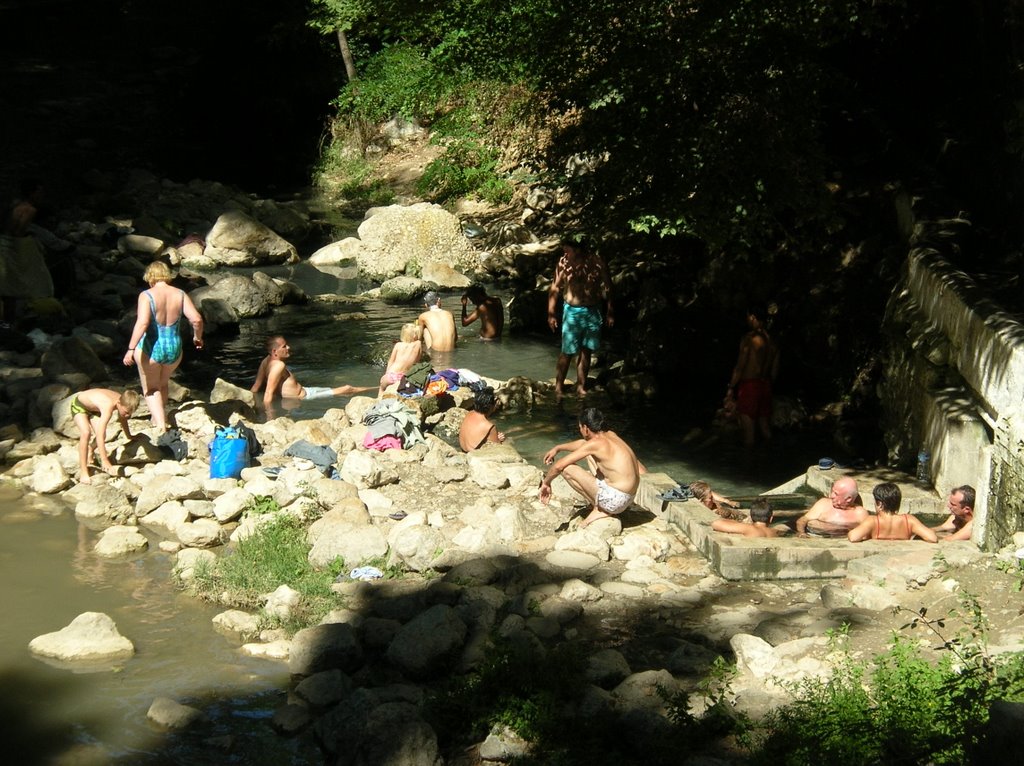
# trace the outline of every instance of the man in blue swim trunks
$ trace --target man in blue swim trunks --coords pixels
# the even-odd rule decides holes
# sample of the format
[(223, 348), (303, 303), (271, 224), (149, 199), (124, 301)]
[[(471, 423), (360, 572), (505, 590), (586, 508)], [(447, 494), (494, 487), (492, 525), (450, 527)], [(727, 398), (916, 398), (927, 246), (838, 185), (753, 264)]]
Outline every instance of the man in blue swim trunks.
[[(564, 383), (571, 358), (578, 355), (576, 367), (577, 374), (576, 389), (579, 396), (586, 395), (586, 384), (591, 362), (591, 354), (599, 348), (602, 323), (612, 327), (614, 320), (611, 296), (611, 283), (607, 266), (601, 257), (585, 249), (577, 239), (567, 238), (562, 241), (562, 251), (549, 292), (548, 305), (548, 323), (553, 333), (557, 328), (556, 308), (560, 295), (563, 300), (561, 352), (556, 365), (555, 392), (558, 399), (562, 399)], [(599, 307), (603, 302), (605, 310), (603, 318)]]
[[(549, 502), (552, 492), (551, 483), (560, 473), (572, 488), (586, 499), (592, 510), (580, 523), (581, 528), (595, 521), (615, 516), (629, 508), (639, 487), (640, 475), (647, 471), (627, 443), (607, 427), (603, 414), (597, 408), (586, 408), (580, 412), (578, 420), (581, 439), (555, 446), (544, 455), (544, 463), (551, 466), (540, 484), (539, 500), (545, 505)], [(589, 467), (589, 471), (575, 464), (585, 458)], [(570, 454), (555, 462), (556, 455), (564, 451)]]

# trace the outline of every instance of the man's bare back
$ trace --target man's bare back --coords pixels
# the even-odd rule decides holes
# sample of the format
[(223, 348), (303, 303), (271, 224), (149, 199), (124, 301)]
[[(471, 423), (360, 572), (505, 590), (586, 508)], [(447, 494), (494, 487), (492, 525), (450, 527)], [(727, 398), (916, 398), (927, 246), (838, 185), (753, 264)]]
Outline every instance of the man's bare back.
[(428, 292), (424, 298), (424, 304), (429, 308), (418, 316), (417, 322), (423, 329), (423, 342), (426, 348), (436, 351), (450, 351), (455, 348), (457, 337), (454, 318), (452, 313), (440, 307), (440, 298), (435, 292)]
[(560, 292), (564, 301), (573, 306), (600, 306), (606, 299), (610, 290), (610, 281), (605, 263), (601, 257), (594, 253), (573, 249), (571, 254), (565, 254), (560, 258), (556, 267), (553, 288)]

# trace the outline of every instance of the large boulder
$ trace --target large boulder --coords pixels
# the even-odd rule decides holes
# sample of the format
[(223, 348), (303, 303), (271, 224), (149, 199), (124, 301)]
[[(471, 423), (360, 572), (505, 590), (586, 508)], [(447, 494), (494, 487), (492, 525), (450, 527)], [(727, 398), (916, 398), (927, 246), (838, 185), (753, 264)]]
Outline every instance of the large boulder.
[(202, 259), (194, 264), (191, 260), (183, 260), (184, 265), (191, 268), (208, 269), (220, 266), (256, 266), (270, 264), (295, 263), (299, 258), (296, 248), (269, 228), (238, 211), (230, 211), (221, 215), (207, 235), (205, 248)]
[[(205, 316), (208, 308), (218, 316), (230, 317), (230, 313), (223, 310), (223, 306), (229, 306), (234, 315), (236, 324), (238, 318), (258, 317), (270, 314), (272, 305), (267, 294), (252, 278), (237, 274), (230, 274), (212, 284), (193, 291), (190, 296), (200, 312)], [(209, 308), (206, 303), (212, 304)]]
[(106, 367), (91, 346), (79, 337), (71, 337), (57, 340), (43, 353), (40, 365), (46, 377), (55, 379), (66, 373), (83, 373), (92, 381), (103, 379), (107, 377)]
[(360, 239), (350, 237), (339, 241), (331, 243), (314, 252), (308, 260), (309, 264), (315, 266), (330, 266), (339, 265), (345, 262), (356, 260), (358, 252), (362, 246)]
[(459, 272), (474, 271), (479, 267), (479, 257), (466, 240), (457, 218), (440, 206), (427, 203), (421, 203), (406, 207), (395, 205), (370, 211), (372, 215), (359, 226), (358, 233), (362, 246), (354, 253), (361, 272), (367, 278), (381, 282), (402, 274), (419, 275), (425, 263), (434, 262), (445, 264)]

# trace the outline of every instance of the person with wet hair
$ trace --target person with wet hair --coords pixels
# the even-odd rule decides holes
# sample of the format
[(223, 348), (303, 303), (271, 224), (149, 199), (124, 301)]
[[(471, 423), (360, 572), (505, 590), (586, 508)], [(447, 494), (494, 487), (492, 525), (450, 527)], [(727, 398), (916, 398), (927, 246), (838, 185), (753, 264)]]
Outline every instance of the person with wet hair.
[(885, 540), (908, 541), (915, 536), (929, 543), (937, 543), (937, 535), (912, 514), (899, 514), (902, 497), (901, 489), (895, 483), (885, 482), (875, 486), (872, 493), (875, 501), (875, 515), (864, 520), (848, 533), (849, 542), (861, 542), (867, 540)]
[(716, 531), (741, 535), (745, 537), (773, 538), (778, 536), (778, 531), (769, 526), (773, 519), (773, 510), (769, 500), (765, 498), (757, 498), (751, 503), (750, 512), (750, 523), (726, 518), (715, 519), (712, 524), (712, 529)]
[(973, 515), (976, 498), (975, 489), (969, 485), (963, 485), (952, 489), (946, 503), (951, 516), (941, 525), (932, 529), (943, 536), (939, 538), (944, 541), (970, 540), (973, 532)]
[[(479, 338), (486, 341), (500, 340), (502, 333), (505, 319), (503, 306), (501, 300), (494, 296), (489, 296), (481, 284), (472, 284), (466, 291), (461, 300), (462, 307), (461, 318), (461, 326), (465, 327), (479, 320), (481, 324)], [(467, 317), (467, 305), (470, 301), (476, 307)]]
[[(586, 408), (578, 415), (578, 427), (582, 438), (572, 442), (556, 445), (544, 455), (544, 464), (551, 466), (541, 481), (539, 497), (543, 504), (547, 504), (551, 496), (551, 482), (561, 473), (572, 488), (586, 499), (592, 509), (579, 525), (584, 527), (595, 521), (616, 516), (631, 506), (639, 486), (640, 476), (645, 470), (630, 446), (615, 433), (608, 428), (603, 414), (597, 408)], [(589, 471), (576, 464), (582, 460), (587, 460)], [(569, 452), (566, 456), (556, 461), (559, 452)]]
[(459, 443), (464, 452), (469, 452), (479, 449), (489, 443), (503, 443), (506, 437), (504, 433), (497, 430), (496, 425), (489, 419), (497, 409), (498, 401), (493, 388), (488, 386), (475, 392), (474, 401), (474, 409), (466, 415), (460, 427), (459, 436)]
[(725, 519), (732, 519), (741, 521), (745, 519), (745, 515), (740, 512), (733, 510), (739, 508), (739, 504), (726, 497), (714, 492), (709, 484), (704, 481), (696, 481), (689, 484), (689, 489), (693, 496), (706, 507)]

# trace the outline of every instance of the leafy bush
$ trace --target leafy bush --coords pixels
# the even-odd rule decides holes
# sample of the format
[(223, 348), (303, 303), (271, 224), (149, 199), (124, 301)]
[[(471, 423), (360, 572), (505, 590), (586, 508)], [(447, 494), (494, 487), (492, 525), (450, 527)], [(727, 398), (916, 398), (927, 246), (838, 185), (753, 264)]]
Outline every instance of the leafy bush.
[(498, 150), (471, 138), (461, 138), (449, 144), (445, 153), (428, 164), (417, 186), (418, 192), (439, 201), (461, 196), (476, 196), (494, 204), (506, 203), (512, 198), (513, 188), (498, 170), (500, 155)]
[(900, 635), (895, 636), (891, 648), (866, 667), (855, 662), (844, 645), (842, 659), (830, 680), (810, 679), (792, 687), (796, 701), (771, 713), (764, 723), (765, 733), (755, 753), (754, 764), (817, 764), (825, 762), (839, 766), (884, 763), (933, 764), (960, 764), (968, 761), (987, 721), (989, 706), (993, 700), (1024, 697), (1024, 655), (998, 660), (988, 653), (986, 642), (987, 625), (975, 599), (966, 596), (961, 606), (966, 612), (967, 627), (951, 639), (943, 636), (946, 620), (929, 618), (923, 607), (904, 629), (924, 628), (942, 642), (937, 648), (946, 652), (936, 663), (924, 657), (920, 644)]

